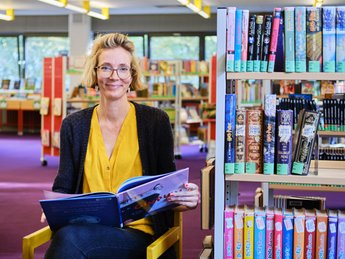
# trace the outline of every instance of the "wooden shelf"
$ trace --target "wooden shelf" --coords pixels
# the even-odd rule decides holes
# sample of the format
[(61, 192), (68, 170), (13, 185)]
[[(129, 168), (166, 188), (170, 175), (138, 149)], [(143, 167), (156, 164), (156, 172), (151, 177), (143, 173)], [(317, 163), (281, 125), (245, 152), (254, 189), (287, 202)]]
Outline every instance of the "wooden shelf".
[(269, 184), (269, 189), (286, 190), (293, 190), (312, 191), (317, 191), (324, 192), (322, 191), (331, 192), (345, 192), (345, 186), (343, 187), (332, 186), (316, 185), (297, 185), (299, 184), (294, 185), (274, 184)]
[(318, 135), (321, 137), (345, 137), (345, 132), (343, 131), (318, 131)]
[(318, 175), (314, 175), (310, 173), (310, 174), (305, 176), (293, 175), (275, 175), (253, 174), (241, 174), (225, 175), (225, 180), (228, 181), (254, 182), (287, 183), (313, 184), (339, 185), (345, 185), (345, 169), (329, 169), (319, 168)]
[[(334, 168), (335, 169), (343, 169), (344, 173), (344, 178), (345, 176), (345, 161), (341, 161), (323, 160), (318, 160), (318, 168), (324, 169), (328, 169), (330, 170)], [(316, 161), (314, 160), (312, 160), (310, 166), (310, 168), (314, 169), (316, 167), (315, 164)]]
[(236, 73), (228, 72), (227, 74), (227, 78), (228, 80), (232, 79), (243, 80), (247, 79), (278, 80), (325, 80), (326, 78), (334, 80), (345, 80), (345, 73), (327, 73), (323, 72), (319, 73), (313, 73), (309, 72), (305, 73), (294, 73), (276, 72), (272, 73), (264, 72), (254, 72)]

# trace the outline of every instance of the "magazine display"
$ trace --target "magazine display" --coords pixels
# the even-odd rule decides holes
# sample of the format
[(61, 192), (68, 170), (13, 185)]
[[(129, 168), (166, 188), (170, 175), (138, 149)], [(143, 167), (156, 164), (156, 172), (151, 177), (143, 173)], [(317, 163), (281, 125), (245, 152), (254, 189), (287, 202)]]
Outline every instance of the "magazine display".
[(179, 170), (165, 174), (150, 176), (142, 176), (131, 178), (124, 182), (119, 188), (118, 193), (104, 192), (100, 192), (80, 194), (67, 194), (45, 191), (45, 195), (46, 199), (40, 201), (41, 206), (45, 215), (50, 228), (54, 231), (66, 225), (71, 224), (95, 223), (118, 227), (122, 227), (128, 223), (145, 217), (150, 216), (177, 206), (177, 205), (166, 200), (169, 193), (181, 191), (184, 187), (184, 184), (188, 182), (189, 174), (189, 168)]

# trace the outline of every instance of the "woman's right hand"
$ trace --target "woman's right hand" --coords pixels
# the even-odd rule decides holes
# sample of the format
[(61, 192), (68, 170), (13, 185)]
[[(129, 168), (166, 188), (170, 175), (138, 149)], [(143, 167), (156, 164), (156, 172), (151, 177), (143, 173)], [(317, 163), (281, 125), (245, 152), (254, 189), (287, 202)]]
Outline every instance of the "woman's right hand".
[(46, 221), (46, 217), (44, 213), (42, 212), (40, 221), (41, 223), (45, 223)]

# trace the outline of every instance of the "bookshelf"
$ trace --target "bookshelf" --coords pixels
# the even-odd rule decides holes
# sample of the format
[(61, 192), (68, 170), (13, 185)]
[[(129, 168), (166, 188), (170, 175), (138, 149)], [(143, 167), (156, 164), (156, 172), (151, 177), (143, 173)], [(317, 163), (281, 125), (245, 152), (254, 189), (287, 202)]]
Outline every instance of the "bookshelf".
[[(344, 166), (339, 165), (332, 167), (336, 163), (327, 163), (329, 168), (318, 168), (316, 176), (310, 172), (307, 176), (284, 175), (242, 174), (224, 175), (224, 150), (225, 136), (224, 132), (225, 118), (224, 114), (225, 108), (224, 98), (226, 86), (226, 80), (240, 80), (251, 79), (274, 80), (320, 80), (325, 78), (331, 78), (335, 80), (345, 80), (345, 73), (287, 73), (275, 72), (271, 73), (263, 72), (229, 73), (225, 72), (226, 56), (226, 8), (219, 8), (217, 11), (217, 99), (216, 122), (216, 161), (215, 188), (218, 192), (215, 192), (215, 210), (214, 239), (214, 258), (223, 258), (224, 230), (224, 209), (225, 205), (237, 204), (238, 195), (238, 187), (240, 182), (256, 182), (261, 183), (264, 188), (268, 189), (270, 184), (286, 183), (286, 186), (291, 186), (296, 183), (309, 185), (315, 185), (308, 190), (317, 189), (319, 185), (345, 185), (345, 177)], [(320, 132), (320, 136), (332, 135), (343, 134), (336, 132)], [(269, 200), (269, 193), (264, 191), (264, 200), (267, 206)], [(319, 189), (326, 192), (329, 188)], [(321, 161), (317, 161), (319, 166)], [(299, 187), (295, 184), (293, 187)], [(343, 188), (338, 189), (343, 191)], [(344, 163), (343, 161), (338, 163)]]

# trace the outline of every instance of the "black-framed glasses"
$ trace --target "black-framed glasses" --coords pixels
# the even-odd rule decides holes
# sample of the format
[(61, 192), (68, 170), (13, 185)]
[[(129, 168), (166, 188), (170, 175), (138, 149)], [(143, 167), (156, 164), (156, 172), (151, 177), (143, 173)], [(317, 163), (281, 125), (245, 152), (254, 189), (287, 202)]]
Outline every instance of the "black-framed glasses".
[(98, 70), (100, 76), (108, 78), (111, 77), (115, 70), (118, 77), (123, 80), (128, 79), (131, 75), (131, 68), (127, 66), (121, 66), (117, 68), (114, 68), (110, 66), (103, 65), (99, 66), (98, 66), (94, 68)]

